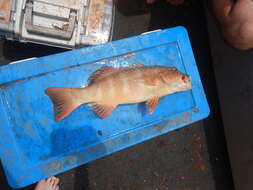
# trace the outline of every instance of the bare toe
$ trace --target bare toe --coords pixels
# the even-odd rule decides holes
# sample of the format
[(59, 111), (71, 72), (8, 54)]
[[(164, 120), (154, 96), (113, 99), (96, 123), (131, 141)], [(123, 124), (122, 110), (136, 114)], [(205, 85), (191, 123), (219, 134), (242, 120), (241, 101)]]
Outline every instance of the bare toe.
[(56, 178), (55, 183), (57, 186), (59, 183), (59, 178)]
[(54, 186), (56, 179), (56, 177), (52, 177), (50, 182), (52, 186)]
[(58, 186), (59, 180), (58, 178), (54, 177), (52, 180), (52, 184), (53, 188), (56, 188)]
[(55, 177), (51, 177), (45, 180), (43, 180), (39, 182), (38, 183), (35, 188), (35, 190), (59, 190), (59, 184), (58, 186), (59, 180), (59, 179)]
[(52, 184), (52, 181), (53, 177), (50, 177), (46, 179), (46, 182), (50, 184)]
[(49, 189), (47, 188), (48, 184), (47, 186), (47, 180), (42, 180), (38, 182), (35, 188), (35, 190), (40, 190)]

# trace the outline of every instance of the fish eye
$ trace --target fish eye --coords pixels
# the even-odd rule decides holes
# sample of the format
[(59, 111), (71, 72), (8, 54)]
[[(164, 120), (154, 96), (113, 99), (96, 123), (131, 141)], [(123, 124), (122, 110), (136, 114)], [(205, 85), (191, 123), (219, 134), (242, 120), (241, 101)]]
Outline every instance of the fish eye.
[(183, 74), (181, 78), (186, 84), (188, 81), (188, 77), (184, 75)]

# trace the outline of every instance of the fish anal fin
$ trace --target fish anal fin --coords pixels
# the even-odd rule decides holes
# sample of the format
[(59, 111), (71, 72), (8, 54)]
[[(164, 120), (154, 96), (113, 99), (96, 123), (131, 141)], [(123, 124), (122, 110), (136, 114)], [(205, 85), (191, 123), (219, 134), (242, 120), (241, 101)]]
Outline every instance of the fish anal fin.
[(159, 98), (160, 97), (156, 96), (154, 98), (147, 100), (146, 105), (147, 103), (148, 113), (151, 115), (153, 113), (158, 104)]
[(102, 118), (105, 118), (109, 116), (113, 111), (116, 107), (118, 105), (104, 105), (93, 103), (92, 105), (91, 103), (91, 108), (93, 109), (96, 114)]

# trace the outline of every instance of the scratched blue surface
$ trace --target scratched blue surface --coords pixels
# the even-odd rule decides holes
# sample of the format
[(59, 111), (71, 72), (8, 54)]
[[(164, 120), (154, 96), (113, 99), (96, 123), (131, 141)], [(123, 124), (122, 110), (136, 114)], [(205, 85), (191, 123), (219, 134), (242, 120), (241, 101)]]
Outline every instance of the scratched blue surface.
[[(0, 84), (11, 83), (0, 88), (0, 156), (9, 184), (15, 188), (20, 188), (36, 182), (47, 177), (58, 174), (70, 169), (146, 140), (192, 123), (208, 116), (209, 109), (203, 89), (186, 30), (181, 27), (174, 28), (151, 33), (105, 44), (71, 51), (30, 60), (26, 60), (15, 64), (0, 67)], [(51, 102), (48, 97), (44, 94), (44, 90), (49, 87), (84, 87), (87, 83), (87, 79), (92, 72), (105, 65), (110, 65), (116, 67), (123, 67), (140, 63), (146, 65), (176, 66), (180, 71), (190, 75), (193, 86), (192, 90), (169, 95), (161, 99), (153, 115), (148, 115), (144, 104), (125, 105), (119, 106), (107, 119), (100, 119), (87, 105), (83, 105), (64, 120), (58, 123), (53, 120), (53, 110)]]

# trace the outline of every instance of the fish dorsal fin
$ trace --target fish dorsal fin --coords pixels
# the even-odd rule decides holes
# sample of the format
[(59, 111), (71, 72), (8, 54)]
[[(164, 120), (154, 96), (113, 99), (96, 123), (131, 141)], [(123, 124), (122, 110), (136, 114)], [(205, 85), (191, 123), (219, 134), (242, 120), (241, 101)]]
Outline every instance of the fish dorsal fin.
[(104, 79), (104, 78), (120, 71), (128, 70), (128, 69), (137, 67), (141, 67), (145, 66), (142, 64), (136, 63), (132, 65), (131, 65), (128, 67), (115, 68), (110, 66), (106, 66), (102, 67), (91, 74), (91, 75), (88, 80), (89, 82), (89, 84), (91, 84), (97, 81)]
[(92, 73), (88, 80), (89, 80), (89, 84), (91, 84), (95, 82), (103, 79), (106, 78), (106, 77), (111, 75), (120, 71), (120, 69), (108, 66), (104, 66)]

